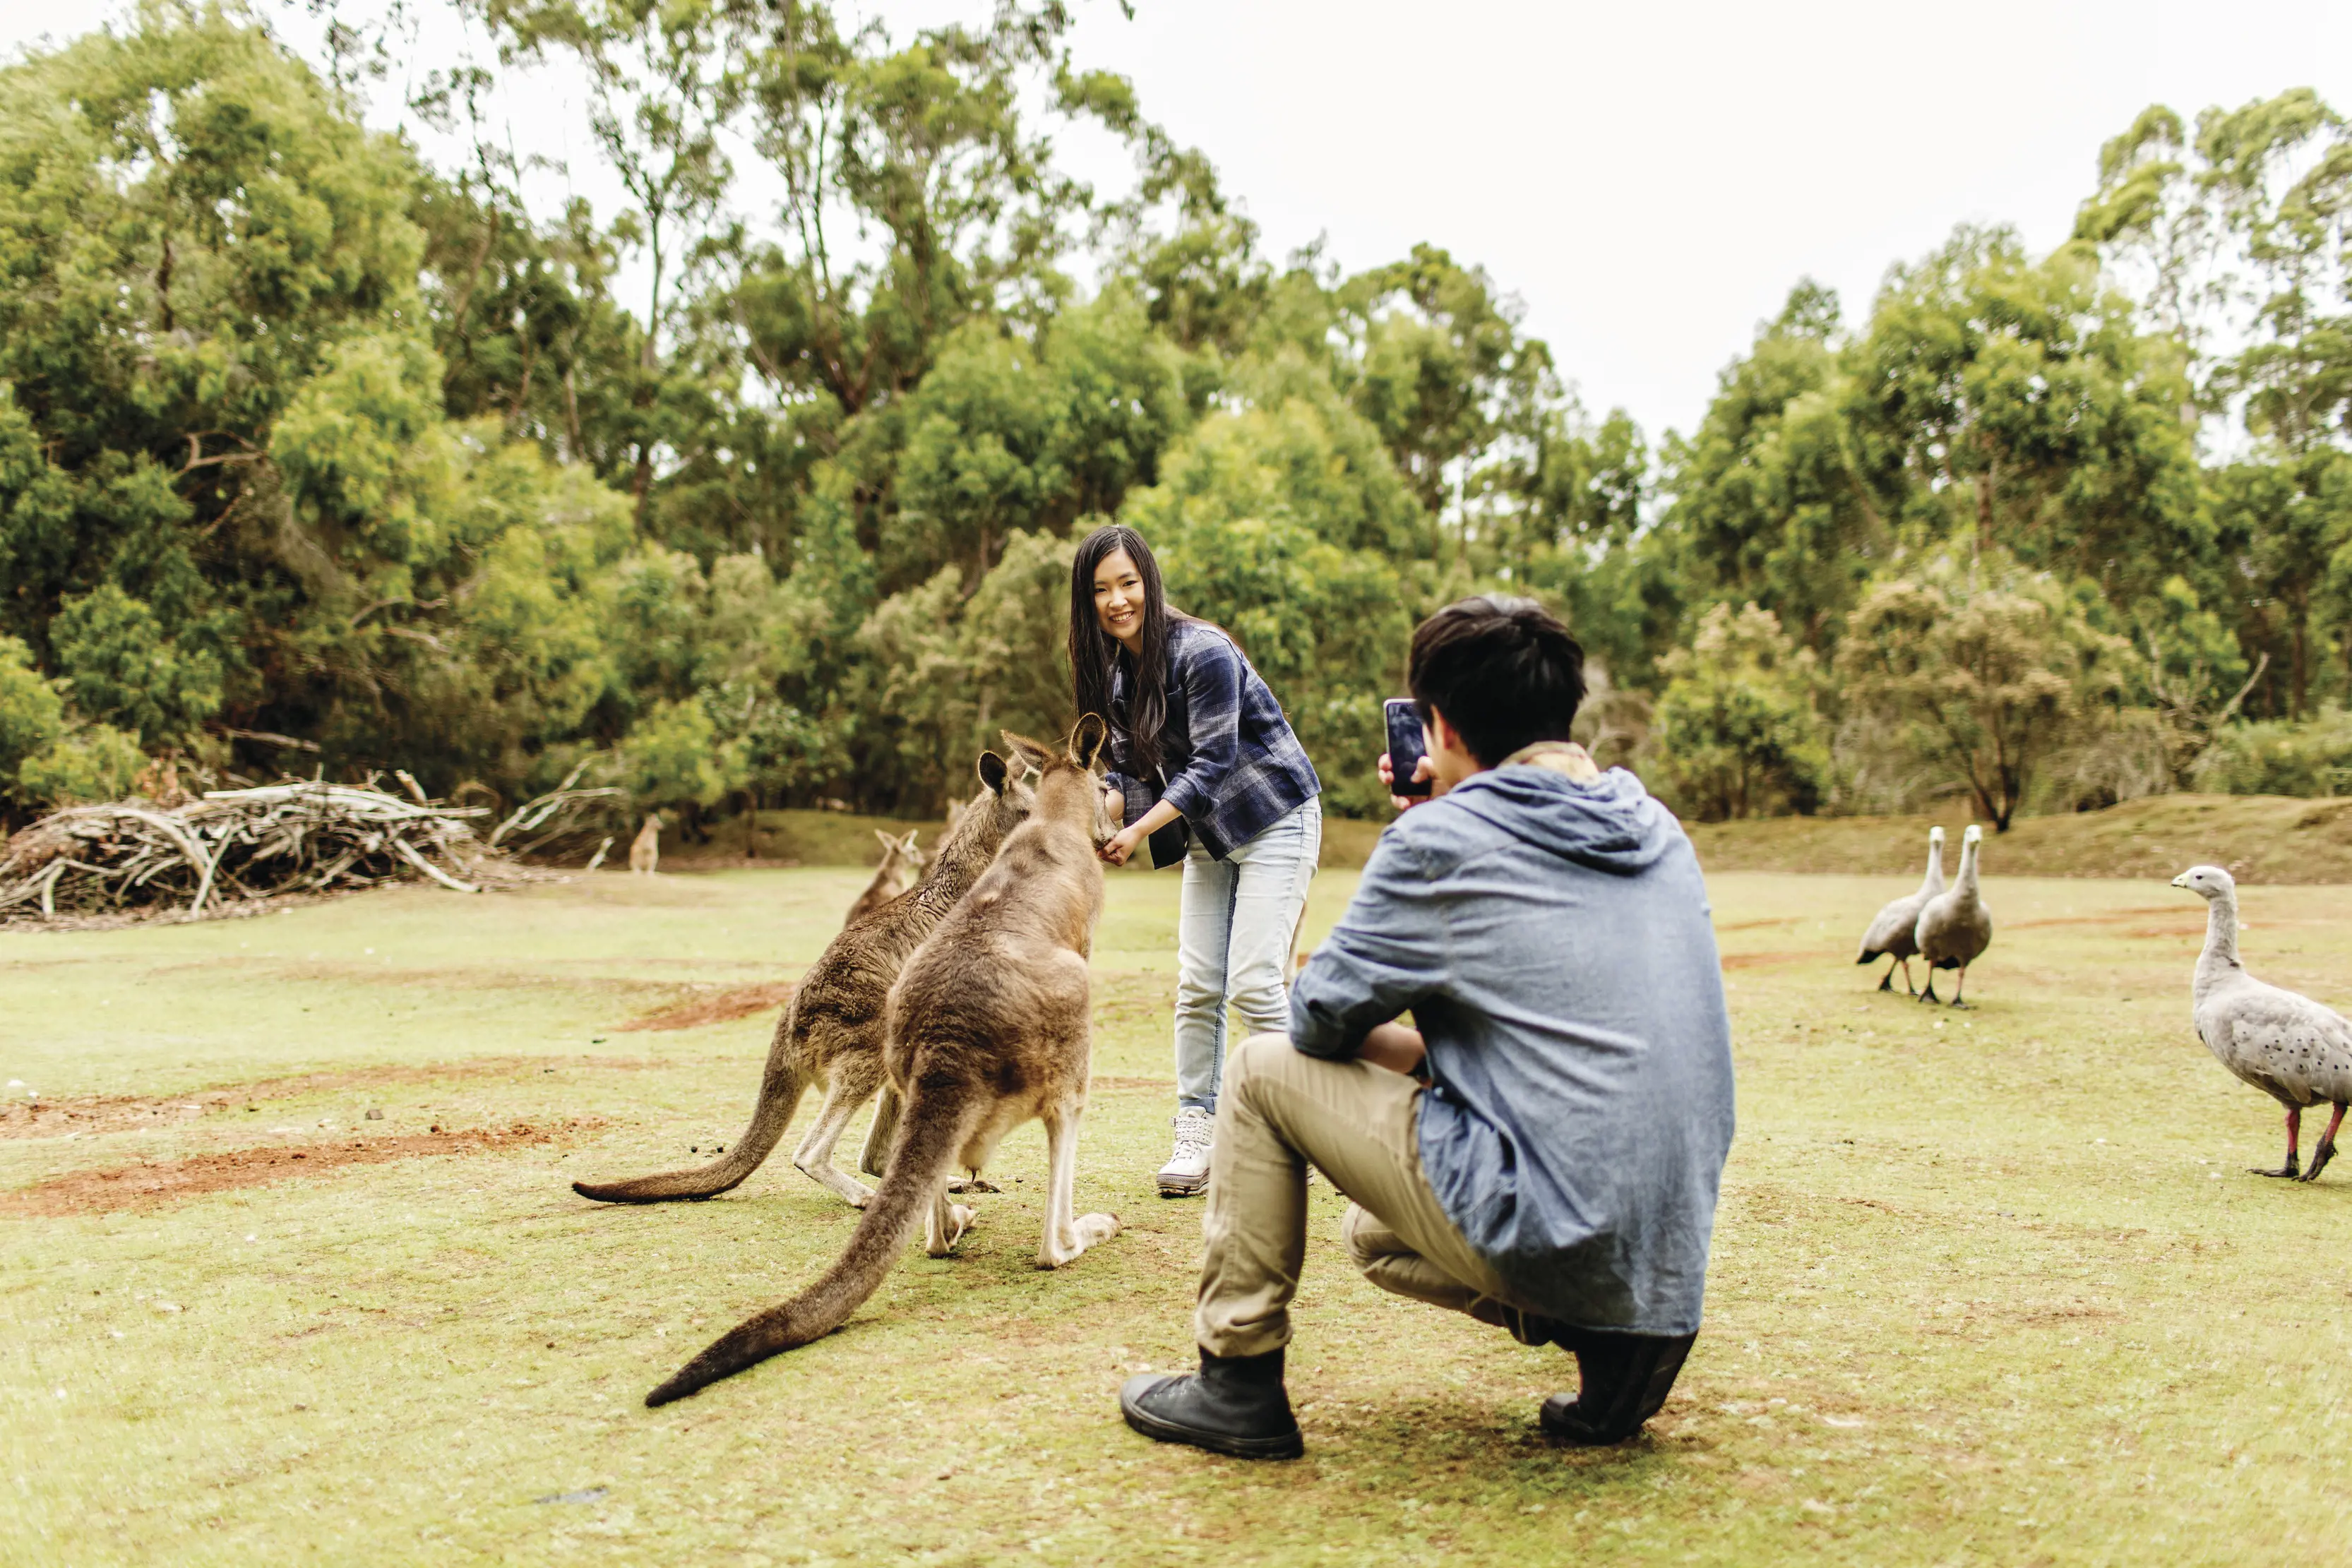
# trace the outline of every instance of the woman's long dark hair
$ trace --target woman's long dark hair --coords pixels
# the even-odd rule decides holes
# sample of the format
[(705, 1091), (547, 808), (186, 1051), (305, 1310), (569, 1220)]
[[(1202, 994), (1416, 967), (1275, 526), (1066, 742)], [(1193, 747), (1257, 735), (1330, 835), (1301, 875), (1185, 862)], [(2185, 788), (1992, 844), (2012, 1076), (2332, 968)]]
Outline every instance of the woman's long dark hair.
[[(1135, 777), (1149, 778), (1160, 768), (1160, 737), (1165, 723), (1170, 626), (1178, 617), (1169, 610), (1158, 564), (1141, 534), (1129, 526), (1114, 524), (1097, 528), (1080, 543), (1073, 564), (1068, 641), (1077, 714), (1097, 713), (1124, 730), (1129, 742), (1128, 759)], [(1111, 710), (1111, 681), (1116, 664), (1127, 652), (1101, 628), (1094, 601), (1095, 573), (1108, 554), (1127, 552), (1143, 583), (1145, 601), (1140, 654), (1132, 659), (1128, 685), (1128, 707), (1122, 725)]]

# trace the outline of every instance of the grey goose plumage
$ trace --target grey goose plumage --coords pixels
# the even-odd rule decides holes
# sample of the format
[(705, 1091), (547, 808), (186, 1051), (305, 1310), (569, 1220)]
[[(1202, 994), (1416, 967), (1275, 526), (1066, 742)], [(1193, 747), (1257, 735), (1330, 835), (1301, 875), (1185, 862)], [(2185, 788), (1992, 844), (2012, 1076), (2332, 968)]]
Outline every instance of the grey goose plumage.
[(1864, 965), (1883, 956), (1894, 959), (1877, 988), (1891, 991), (1892, 977), (1898, 966), (1904, 974), (1907, 992), (1916, 997), (1917, 993), (1909, 971), (1909, 960), (1916, 952), (1915, 936), (1917, 916), (1927, 902), (1946, 891), (1943, 865), (1944, 829), (1938, 825), (1930, 829), (1927, 865), (1923, 883), (1917, 891), (1887, 903), (1875, 915), (1862, 938), (1856, 962)]
[(1964, 831), (1959, 868), (1953, 887), (1927, 902), (1921, 909), (1913, 936), (1916, 953), (1929, 969), (1928, 983), (1919, 999), (1930, 1002), (1939, 1000), (1935, 992), (1934, 970), (1946, 968), (1958, 969), (1951, 1006), (1959, 1007), (1967, 969), (1989, 946), (1992, 933), (1992, 920), (1981, 899), (1979, 883), (1979, 862), (1982, 833), (1979, 826), (1970, 823)]
[[(2256, 979), (2246, 972), (2237, 952), (2239, 923), (2234, 879), (2222, 868), (2200, 864), (2174, 879), (2172, 885), (2197, 893), (2209, 902), (2208, 931), (2192, 981), (2193, 1020), (2200, 1038), (2215, 1057), (2237, 1077), (2277, 1100), (2285, 1108), (2288, 1145), (2284, 1167), (2255, 1174), (2306, 1181), (2315, 1180), (2335, 1154), (2336, 1134), (2352, 1097), (2352, 1021), (2309, 998)], [(2313, 1155), (2309, 1171), (2298, 1173), (2297, 1145), (2303, 1108), (2332, 1103), (2334, 1114)]]

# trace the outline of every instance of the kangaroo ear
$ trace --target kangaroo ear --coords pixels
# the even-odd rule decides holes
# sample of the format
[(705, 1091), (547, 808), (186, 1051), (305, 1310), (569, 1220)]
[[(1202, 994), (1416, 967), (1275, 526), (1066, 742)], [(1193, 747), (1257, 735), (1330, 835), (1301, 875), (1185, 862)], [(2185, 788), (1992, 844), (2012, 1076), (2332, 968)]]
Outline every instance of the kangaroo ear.
[(992, 751), (984, 751), (980, 758), (977, 766), (978, 774), (984, 786), (992, 792), (1000, 796), (1003, 793), (1009, 774), (1006, 761)]
[(905, 838), (904, 844), (908, 851), (912, 852), (916, 846), (916, 841), (919, 830), (909, 830)]
[(898, 847), (897, 841), (890, 835), (880, 830), (873, 830), (874, 835), (881, 844), (887, 852)]
[(1108, 728), (1103, 719), (1097, 714), (1088, 713), (1081, 716), (1071, 736), (1067, 749), (1069, 759), (1079, 768), (1091, 770), (1107, 740)]
[(1000, 730), (1000, 736), (1013, 756), (1026, 770), (1042, 771), (1048, 758), (1047, 748), (1040, 743), (1009, 730)]

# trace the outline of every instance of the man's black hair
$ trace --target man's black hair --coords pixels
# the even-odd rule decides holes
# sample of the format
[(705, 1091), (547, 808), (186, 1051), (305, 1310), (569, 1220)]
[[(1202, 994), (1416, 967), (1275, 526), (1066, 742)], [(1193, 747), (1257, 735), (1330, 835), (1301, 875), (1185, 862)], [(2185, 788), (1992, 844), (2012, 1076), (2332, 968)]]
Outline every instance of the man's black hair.
[(1492, 767), (1525, 746), (1546, 740), (1566, 741), (1585, 692), (1582, 649), (1561, 622), (1531, 600), (1488, 594), (1460, 601), (1437, 612), (1416, 628), (1411, 648), (1407, 686), (1425, 724), (1433, 708), (1441, 712), (1481, 766)]

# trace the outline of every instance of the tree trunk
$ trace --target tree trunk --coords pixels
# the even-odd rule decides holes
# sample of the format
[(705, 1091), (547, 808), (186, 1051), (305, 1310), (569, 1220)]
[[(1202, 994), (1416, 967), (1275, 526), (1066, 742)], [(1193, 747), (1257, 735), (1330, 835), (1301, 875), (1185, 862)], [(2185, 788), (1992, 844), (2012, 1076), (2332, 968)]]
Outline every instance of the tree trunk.
[(2299, 603), (2295, 608), (2291, 637), (2291, 670), (2290, 687), (2291, 716), (2299, 723), (2305, 718), (2307, 696), (2308, 669), (2307, 611)]

